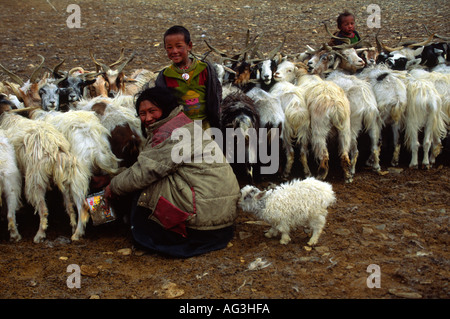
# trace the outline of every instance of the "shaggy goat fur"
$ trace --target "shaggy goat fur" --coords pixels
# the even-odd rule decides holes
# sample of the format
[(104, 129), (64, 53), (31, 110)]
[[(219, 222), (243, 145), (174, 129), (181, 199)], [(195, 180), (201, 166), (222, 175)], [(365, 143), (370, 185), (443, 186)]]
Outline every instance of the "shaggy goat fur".
[(110, 139), (110, 143), (112, 151), (116, 157), (122, 160), (119, 165), (122, 167), (130, 167), (135, 161), (143, 146), (145, 140), (141, 126), (141, 120), (137, 117), (135, 108), (131, 108), (131, 100), (126, 96), (119, 96), (113, 99), (101, 97), (94, 98), (90, 100), (84, 100), (77, 103), (76, 109), (81, 110), (94, 111), (100, 121), (109, 131), (111, 135)]
[(395, 72), (382, 65), (377, 65), (377, 66), (364, 69), (359, 75), (359, 78), (367, 80), (372, 86), (376, 99), (380, 115), (384, 125), (391, 126), (393, 136), (394, 152), (391, 161), (391, 166), (397, 166), (399, 161), (400, 151), (401, 146), (400, 141), (400, 132), (401, 130), (403, 117), (406, 109), (407, 101), (406, 85), (403, 82)]
[(308, 149), (310, 137), (310, 116), (304, 97), (302, 89), (289, 82), (277, 80), (270, 92), (275, 96), (279, 97), (280, 101), (285, 114), (285, 120), (283, 123), (282, 131), (283, 143), (286, 153), (286, 163), (283, 174), (283, 178), (288, 178), (292, 169), (295, 156), (294, 155), (294, 150), (295, 146), (298, 146), (300, 150), (300, 158), (303, 168), (304, 175), (308, 178), (311, 174), (307, 160), (308, 154)]
[(441, 99), (437, 90), (432, 82), (424, 79), (419, 79), (409, 76), (407, 79), (407, 94), (408, 104), (405, 111), (405, 144), (412, 154), (411, 160), (409, 166), (414, 168), (418, 167), (418, 152), (420, 144), (418, 134), (423, 129), (424, 135), (422, 144), (423, 148), (423, 157), (422, 164), (424, 168), (429, 168), (435, 162), (435, 158), (439, 155), (442, 147), (441, 140), (445, 137), (446, 129), (443, 117)]
[(18, 231), (16, 221), (16, 211), (20, 208), (21, 204), (22, 177), (18, 168), (14, 149), (5, 134), (4, 130), (0, 129), (0, 206), (3, 206), (2, 199), (4, 197), (7, 208), (8, 231), (9, 230), (11, 240), (19, 241), (21, 237)]
[[(253, 179), (254, 169), (257, 163), (258, 141), (258, 131), (260, 127), (260, 117), (253, 100), (241, 91), (234, 91), (225, 97), (221, 105), (221, 115), (220, 126), (224, 137), (225, 135), (225, 151), (227, 159), (231, 160), (231, 164), (234, 170), (241, 166), (240, 164), (244, 164), (249, 178)], [(238, 159), (238, 149), (237, 145), (240, 145), (239, 135), (237, 135), (237, 143), (235, 138), (226, 133), (227, 129), (233, 129), (234, 131), (241, 130), (244, 138), (245, 148), (245, 163), (235, 163)], [(251, 130), (255, 133), (254, 140), (250, 139)], [(232, 155), (228, 152), (232, 145)], [(229, 138), (232, 140), (227, 140)]]
[(374, 93), (370, 84), (366, 81), (360, 79), (353, 75), (347, 75), (339, 71), (334, 71), (326, 79), (332, 81), (342, 88), (346, 94), (350, 104), (350, 123), (352, 136), (351, 137), (350, 155), (351, 161), (351, 171), (354, 176), (359, 153), (358, 149), (357, 140), (360, 133), (363, 129), (368, 132), (371, 140), (371, 155), (368, 161), (375, 171), (380, 171), (379, 157), (380, 155), (380, 143), (382, 123)]
[(351, 165), (349, 155), (351, 139), (350, 110), (350, 103), (342, 88), (330, 81), (318, 81), (316, 79), (310, 84), (303, 84), (302, 86), (306, 93), (305, 100), (310, 114), (311, 124), (311, 145), (315, 158), (320, 161), (318, 176), (319, 179), (324, 180), (327, 176), (329, 168), (328, 164), (329, 158), (329, 154), (327, 146), (327, 139), (337, 133), (339, 155), (346, 183), (352, 182), (353, 178), (350, 168)]
[(284, 183), (272, 189), (261, 191), (254, 186), (248, 185), (241, 189), (241, 197), (238, 203), (242, 210), (254, 213), (256, 217), (269, 223), (271, 227), (265, 235), (269, 238), (281, 233), (280, 244), (287, 244), (291, 239), (289, 235), (290, 231), (300, 226), (308, 227), (312, 229), (312, 235), (307, 245), (316, 245), (326, 222), (326, 217), (328, 213), (327, 208), (335, 202), (336, 198), (330, 184), (311, 177), (304, 180), (295, 179), (289, 182)]
[(290, 174), (294, 160), (294, 147), (299, 145), (300, 151), (300, 160), (302, 164), (305, 177), (311, 176), (311, 174), (307, 160), (308, 154), (308, 149), (310, 137), (310, 114), (305, 101), (305, 93), (303, 89), (294, 84), (305, 72), (305, 69), (297, 67), (294, 63), (285, 60), (277, 66), (277, 70), (274, 75), (275, 83), (270, 90), (270, 93), (280, 99), (282, 107), (285, 113), (285, 120), (283, 124), (282, 134), (284, 145), (286, 152), (286, 165), (283, 174), (283, 178), (288, 178)]
[[(0, 124), (14, 147), (19, 168), (25, 180), (24, 194), (27, 200), (39, 213), (40, 219), (39, 229), (34, 238), (34, 242), (38, 243), (43, 241), (46, 236), (48, 209), (45, 200), (46, 193), (54, 183), (62, 193), (66, 210), (69, 216), (73, 232), (72, 240), (79, 240), (84, 233), (84, 227), (89, 217), (88, 210), (88, 205), (84, 197), (89, 186), (89, 173), (87, 167), (81, 164), (70, 151), (70, 144), (64, 136), (51, 125), (40, 121), (34, 121), (13, 113), (2, 113), (0, 117)], [(74, 203), (78, 211), (78, 224), (74, 208)]]
[(31, 119), (42, 120), (51, 124), (66, 137), (71, 146), (71, 150), (78, 160), (88, 167), (92, 175), (96, 175), (109, 174), (114, 175), (117, 173), (119, 160), (112, 152), (109, 140), (110, 132), (100, 122), (93, 112), (80, 110), (78, 111), (69, 111), (64, 113), (53, 111), (47, 112), (40, 110), (32, 111)]

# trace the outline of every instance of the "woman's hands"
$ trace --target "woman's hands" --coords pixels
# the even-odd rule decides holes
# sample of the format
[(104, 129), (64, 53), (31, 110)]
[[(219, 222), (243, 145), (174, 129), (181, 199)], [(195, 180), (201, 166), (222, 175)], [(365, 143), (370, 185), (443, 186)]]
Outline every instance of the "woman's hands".
[(95, 175), (97, 176), (92, 176), (90, 183), (90, 188), (96, 189), (100, 189), (104, 187), (109, 184), (111, 179), (109, 175)]
[(105, 189), (104, 192), (104, 193), (103, 197), (106, 203), (110, 203), (108, 202), (112, 199), (113, 195), (110, 188), (110, 184), (108, 184)]

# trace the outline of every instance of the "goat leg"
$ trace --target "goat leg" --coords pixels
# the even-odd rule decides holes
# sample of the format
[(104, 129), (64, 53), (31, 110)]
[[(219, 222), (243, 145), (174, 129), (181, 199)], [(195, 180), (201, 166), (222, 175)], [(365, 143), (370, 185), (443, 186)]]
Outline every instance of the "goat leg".
[(66, 211), (70, 219), (70, 224), (72, 228), (72, 233), (74, 233), (76, 229), (77, 224), (76, 215), (75, 211), (73, 207), (74, 204), (70, 197), (70, 196), (68, 193), (68, 191), (63, 191), (62, 193)]
[(308, 161), (307, 156), (308, 158), (308, 148), (306, 143), (302, 143), (301, 149), (300, 152), (300, 161), (303, 167), (304, 174), (305, 178), (310, 177), (312, 176), (311, 172), (309, 168)]
[(437, 141), (433, 143), (432, 149), (430, 157), (430, 165), (436, 164), (435, 163), (436, 157), (441, 153), (442, 149), (442, 145), (440, 141), (438, 139)]
[(8, 207), (8, 213), (7, 217), (8, 221), (8, 230), (10, 233), (10, 239), (11, 241), (15, 241), (17, 242), (21, 240), (21, 236), (18, 231), (17, 227), (15, 214), (15, 210), (9, 209)]
[(353, 181), (353, 177), (351, 173), (351, 162), (347, 153), (345, 153), (341, 155), (341, 166), (343, 170), (344, 174), (344, 178), (346, 183), (350, 183)]
[(294, 160), (294, 150), (292, 146), (293, 145), (286, 145), (286, 155), (287, 159), (286, 164), (283, 175), (282, 176), (283, 179), (287, 179), (289, 177), (292, 167)]
[(41, 243), (46, 237), (46, 230), (48, 226), (48, 209), (45, 203), (45, 199), (43, 196), (42, 198), (38, 205), (38, 209), (39, 213), (40, 221), (39, 229), (35, 236), (33, 240), (36, 243)]
[(313, 220), (312, 222), (311, 220), (310, 225), (309, 225), (313, 232), (311, 237), (308, 243), (309, 246), (313, 246), (313, 245), (317, 244), (319, 238), (326, 223), (326, 211)]
[(327, 152), (322, 158), (318, 169), (318, 173), (317, 178), (320, 180), (325, 180), (328, 174), (329, 166), (329, 157)]
[(393, 139), (393, 143), (395, 147), (393, 155), (391, 162), (391, 165), (395, 167), (396, 166), (398, 166), (400, 153), (401, 146), (400, 143), (400, 125), (398, 122), (393, 124), (392, 125)]
[(78, 212), (78, 221), (76, 229), (74, 233), (71, 238), (72, 241), (76, 241), (80, 239), (84, 235), (85, 229), (86, 224), (89, 219), (89, 207), (87, 201), (83, 199), (78, 199), (80, 200), (76, 200), (76, 204)]

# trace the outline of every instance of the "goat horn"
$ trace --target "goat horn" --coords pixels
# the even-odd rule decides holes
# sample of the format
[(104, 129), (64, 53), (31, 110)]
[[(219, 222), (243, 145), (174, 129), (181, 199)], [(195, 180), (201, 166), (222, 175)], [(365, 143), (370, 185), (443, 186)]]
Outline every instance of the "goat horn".
[(400, 50), (404, 48), (404, 46), (402, 46), (394, 48), (389, 47), (385, 45), (378, 39), (378, 35), (376, 36), (377, 48), (379, 45), (379, 52), (381, 52), (381, 49), (387, 52), (391, 52)]
[(247, 46), (249, 42), (250, 38), (250, 31), (251, 30), (247, 29), (246, 36), (245, 46)]
[(60, 76), (58, 73), (58, 71), (61, 66), (65, 61), (65, 59), (63, 59), (62, 62), (61, 62), (54, 67), (52, 71), (52, 73), (53, 77)]
[(93, 54), (89, 48), (89, 53), (92, 60), (96, 65), (97, 69), (98, 72), (99, 68), (103, 69), (104, 72), (106, 72), (111, 69), (110, 68), (109, 66), (103, 63), (98, 62), (95, 58)]
[(314, 54), (318, 51), (316, 50), (310, 46), (308, 45), (306, 45), (307, 49), (307, 53), (308, 53)]
[(364, 41), (364, 38), (361, 38), (360, 40), (354, 43), (350, 44), (344, 44), (332, 46), (333, 49), (335, 50), (344, 49), (348, 49), (353, 48), (358, 45), (363, 41)]
[(102, 74), (104, 73), (102, 72), (88, 72), (90, 73), (85, 73), (80, 75), (84, 80), (88, 80), (93, 79)]
[(37, 68), (35, 69), (30, 78), (30, 83), (34, 83), (35, 80), (38, 74), (38, 72), (42, 67), (45, 61), (45, 58), (41, 55), (37, 55), (41, 58), (41, 62)]
[(237, 74), (237, 72), (230, 68), (226, 66), (222, 65), (225, 71), (226, 71), (233, 74)]
[(134, 59), (135, 55), (135, 51), (134, 51), (128, 60), (121, 64), (117, 69), (118, 73), (122, 72), (122, 71), (126, 65)]
[(341, 58), (345, 60), (345, 58), (340, 52), (336, 51), (334, 46), (332, 47), (328, 46), (330, 45), (324, 44), (323, 47), (323, 49), (328, 51), (329, 52), (337, 55)]
[(217, 53), (223, 57), (227, 58), (228, 57), (226, 53), (223, 51), (221, 51), (218, 49), (209, 44), (207, 40), (204, 40), (206, 44), (208, 47), (209, 48), (213, 51)]
[(56, 85), (57, 85), (61, 82), (68, 78), (69, 75), (67, 73), (66, 75), (62, 77), (55, 80), (54, 83)]
[(275, 48), (271, 51), (270, 51), (268, 55), (268, 59), (273, 59), (281, 50), (284, 45), (284, 44), (286, 40), (286, 35), (285, 37), (284, 35), (283, 40), (280, 45)]
[(338, 37), (333, 34), (329, 31), (328, 26), (326, 22), (323, 22), (325, 27), (326, 32), (332, 37), (330, 38), (336, 39), (342, 41), (347, 44), (350, 44), (351, 40), (347, 38), (344, 38)]
[(262, 36), (259, 36), (257, 41), (256, 42), (253, 47), (253, 49), (249, 56), (252, 58), (256, 56), (261, 57), (261, 55), (258, 50), (259, 48), (260, 42), (262, 38)]
[(29, 111), (33, 111), (39, 109), (41, 109), (41, 106), (30, 106), (32, 107), (28, 107), (15, 109), (8, 110), (8, 112), (13, 113), (19, 113)]
[(431, 34), (427, 40), (417, 43), (412, 44), (408, 46), (410, 48), (415, 47), (424, 46), (430, 43), (433, 39), (435, 35), (436, 34)]
[(21, 85), (25, 84), (24, 83), (22, 79), (18, 76), (5, 68), (1, 63), (0, 65), (0, 69), (4, 71), (5, 73), (9, 75), (12, 80)]
[(116, 65), (123, 61), (124, 57), (124, 48), (122, 48), (121, 51), (119, 58), (117, 61), (109, 65), (110, 67), (111, 68)]
[(374, 51), (375, 49), (376, 48), (372, 46), (368, 47), (370, 46), (366, 47), (364, 47), (356, 49), (355, 48), (356, 52), (360, 52), (369, 50)]
[(69, 70), (68, 75), (72, 75), (74, 72), (79, 71), (80, 73), (84, 73), (84, 69), (81, 67), (74, 67), (76, 68), (71, 68), (73, 69)]
[[(450, 37), (447, 37), (441, 36), (435, 33), (434, 36), (436, 38), (438, 38), (448, 42), (449, 40), (450, 42)], [(431, 31), (430, 33), (426, 25), (424, 24), (423, 23), (424, 28), (425, 28), (427, 33), (429, 34), (427, 35), (431, 35)]]
[(379, 29), (376, 34), (375, 37), (376, 44), (377, 50), (380, 54), (382, 50), (382, 48), (381, 44), (378, 38), (378, 35), (381, 29)]

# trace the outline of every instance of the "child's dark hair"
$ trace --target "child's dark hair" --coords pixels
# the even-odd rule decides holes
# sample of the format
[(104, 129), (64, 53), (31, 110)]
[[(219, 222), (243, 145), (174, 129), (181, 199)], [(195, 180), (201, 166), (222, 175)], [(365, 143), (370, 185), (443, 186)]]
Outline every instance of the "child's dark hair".
[(341, 28), (342, 20), (343, 18), (349, 16), (353, 16), (354, 18), (354, 14), (353, 14), (347, 10), (343, 11), (345, 12), (340, 13), (336, 21), (337, 21), (337, 26), (339, 30)]
[(176, 34), (180, 34), (184, 35), (185, 43), (188, 44), (191, 42), (191, 38), (190, 33), (185, 27), (178, 25), (177, 25), (170, 27), (164, 34), (164, 44), (166, 36)]
[[(146, 100), (150, 101), (152, 103), (158, 107), (162, 110), (162, 115), (159, 120), (166, 118), (178, 105), (177, 99), (171, 90), (169, 89), (158, 87), (153, 87), (149, 88), (147, 87), (142, 90), (137, 96), (135, 104), (137, 114), (139, 115), (139, 107), (141, 103)], [(142, 130), (145, 136), (145, 129)]]

